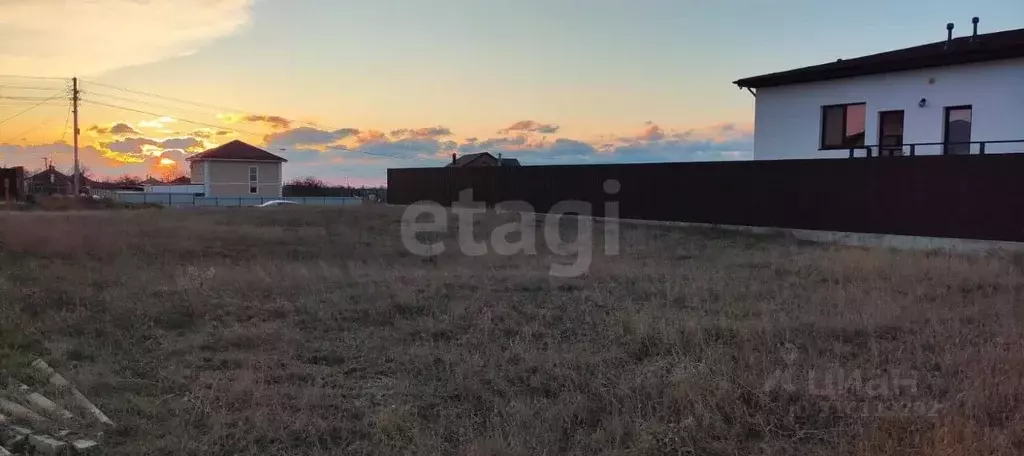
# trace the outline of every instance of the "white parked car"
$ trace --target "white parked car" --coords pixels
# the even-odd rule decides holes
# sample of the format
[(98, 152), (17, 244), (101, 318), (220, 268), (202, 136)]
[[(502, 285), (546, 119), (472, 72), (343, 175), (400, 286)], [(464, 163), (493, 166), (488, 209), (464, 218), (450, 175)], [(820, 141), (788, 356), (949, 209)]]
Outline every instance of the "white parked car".
[(257, 207), (271, 207), (289, 205), (298, 205), (299, 203), (293, 201), (285, 200), (272, 200), (256, 206)]

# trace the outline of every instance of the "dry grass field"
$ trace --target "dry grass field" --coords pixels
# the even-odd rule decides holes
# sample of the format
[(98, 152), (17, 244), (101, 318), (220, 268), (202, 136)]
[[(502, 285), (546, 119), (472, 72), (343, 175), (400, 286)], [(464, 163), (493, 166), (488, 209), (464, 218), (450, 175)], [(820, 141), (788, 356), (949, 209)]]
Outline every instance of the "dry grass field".
[[(536, 256), (462, 255), (452, 248), (433, 260), (411, 255), (401, 244), (399, 214), (394, 208), (368, 207), (342, 210), (305, 208), (129, 211), (0, 214), (0, 357), (9, 375), (37, 355), (61, 371), (121, 427), (105, 437), (111, 455), (467, 454), (471, 455), (636, 454), (967, 455), (1024, 453), (1024, 323), (1022, 262), (1012, 255), (986, 257), (834, 247), (782, 239), (669, 228), (622, 226), (619, 255), (596, 253), (589, 273), (575, 278), (551, 277), (547, 266), (562, 259), (546, 249)], [(475, 227), (485, 234), (503, 220), (492, 215)], [(454, 246), (455, 231), (437, 237)]]

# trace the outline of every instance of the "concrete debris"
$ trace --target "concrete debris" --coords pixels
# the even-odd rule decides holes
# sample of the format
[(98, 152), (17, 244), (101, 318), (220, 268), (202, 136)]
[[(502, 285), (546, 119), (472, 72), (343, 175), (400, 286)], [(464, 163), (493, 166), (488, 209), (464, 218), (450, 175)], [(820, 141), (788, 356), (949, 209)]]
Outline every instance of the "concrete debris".
[(70, 421), (76, 418), (70, 412), (60, 407), (55, 403), (39, 393), (34, 392), (27, 395), (26, 398), (32, 408), (40, 412), (60, 420)]
[(29, 442), (35, 450), (35, 454), (39, 454), (49, 456), (58, 456), (63, 454), (68, 445), (67, 443), (55, 439), (46, 435), (33, 435), (29, 437)]
[[(31, 364), (38, 377), (31, 387), (12, 378), (7, 379), (7, 389), (0, 387), (0, 456), (29, 454), (34, 455), (96, 455), (102, 453), (103, 428), (113, 427), (114, 423), (73, 385), (40, 358)], [(67, 409), (68, 404), (81, 411), (77, 414)]]
[(77, 405), (90, 413), (100, 422), (111, 427), (115, 426), (114, 422), (107, 417), (104, 413), (87, 399), (83, 394), (61, 375), (55, 371), (43, 360), (38, 359), (31, 364), (39, 373), (46, 377), (50, 383), (60, 389), (69, 391), (74, 398)]
[(21, 405), (8, 400), (0, 398), (0, 409), (12, 418), (31, 421), (38, 424), (48, 422), (45, 418), (40, 415)]
[(100, 444), (96, 441), (84, 439), (76, 440), (71, 444), (77, 454), (87, 455), (92, 454), (96, 454), (99, 452)]
[(88, 411), (100, 422), (110, 427), (114, 427), (115, 423), (111, 420), (98, 408), (94, 405), (80, 392), (76, 389), (72, 388), (72, 393), (78, 405)]
[(62, 389), (71, 388), (71, 384), (62, 376), (49, 366), (46, 362), (41, 359), (37, 359), (32, 363), (32, 367), (45, 377), (50, 383)]
[(24, 402), (37, 413), (61, 420), (71, 420), (75, 418), (74, 415), (60, 407), (48, 398), (37, 392), (32, 392), (29, 386), (12, 379), (8, 382), (23, 395)]
[(32, 432), (30, 429), (28, 429), (16, 426), (8, 426), (1, 430), (0, 431), (0, 443), (6, 448), (13, 451), (18, 451), (25, 443)]

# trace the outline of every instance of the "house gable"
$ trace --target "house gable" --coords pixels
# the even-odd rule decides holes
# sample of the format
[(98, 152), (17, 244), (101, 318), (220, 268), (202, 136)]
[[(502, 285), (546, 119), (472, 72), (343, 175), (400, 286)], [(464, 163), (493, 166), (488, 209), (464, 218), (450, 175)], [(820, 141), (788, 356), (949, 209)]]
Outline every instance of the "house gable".
[(257, 147), (251, 145), (239, 140), (235, 140), (228, 143), (192, 156), (185, 159), (190, 162), (207, 161), (249, 161), (272, 162), (288, 162), (284, 158), (273, 154)]

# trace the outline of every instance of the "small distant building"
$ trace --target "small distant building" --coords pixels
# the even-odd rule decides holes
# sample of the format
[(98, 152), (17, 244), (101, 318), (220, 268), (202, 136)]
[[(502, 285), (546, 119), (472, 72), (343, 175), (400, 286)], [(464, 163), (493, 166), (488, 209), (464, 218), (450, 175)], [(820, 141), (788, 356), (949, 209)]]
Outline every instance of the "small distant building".
[(467, 154), (460, 157), (452, 153), (452, 162), (445, 166), (449, 167), (486, 167), (509, 166), (521, 166), (520, 162), (516, 159), (502, 158), (496, 157), (487, 152)]
[(282, 166), (288, 160), (242, 141), (236, 140), (192, 156), (186, 159), (190, 164), (191, 175), (190, 183), (194, 185), (202, 185), (206, 196), (219, 197), (240, 197), (244, 196), (265, 197), (282, 197)]
[(148, 177), (140, 184), (145, 185), (164, 185), (165, 183), (153, 177)]
[(31, 176), (26, 179), (26, 187), (28, 194), (39, 195), (68, 195), (72, 193), (73, 184), (71, 181), (71, 177), (57, 170), (51, 164), (47, 169)]

